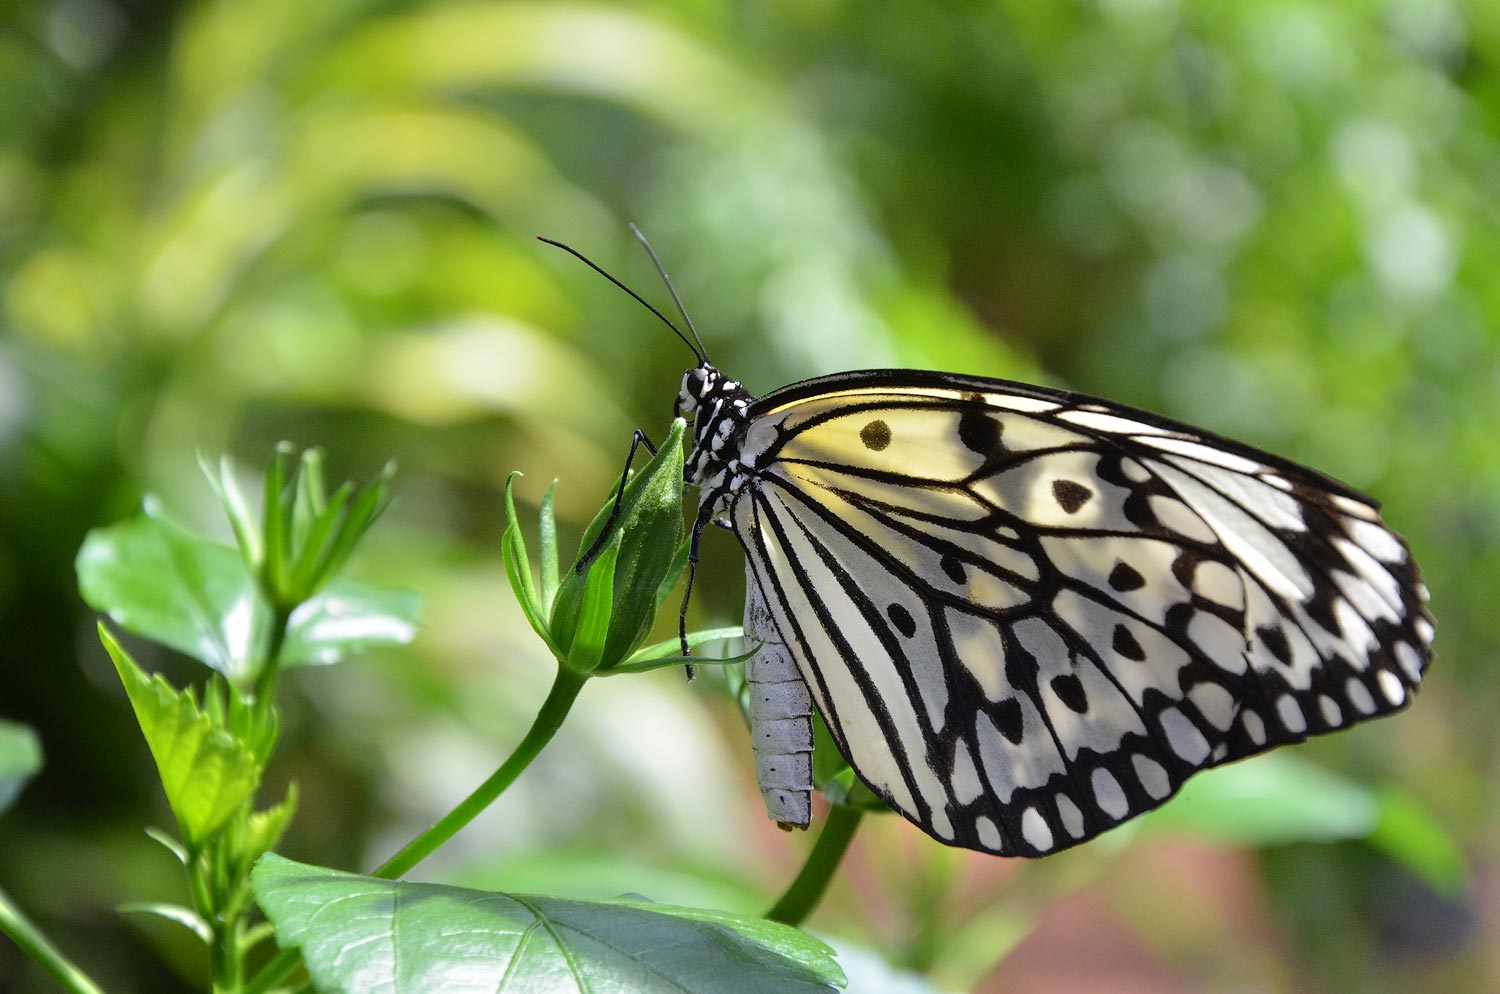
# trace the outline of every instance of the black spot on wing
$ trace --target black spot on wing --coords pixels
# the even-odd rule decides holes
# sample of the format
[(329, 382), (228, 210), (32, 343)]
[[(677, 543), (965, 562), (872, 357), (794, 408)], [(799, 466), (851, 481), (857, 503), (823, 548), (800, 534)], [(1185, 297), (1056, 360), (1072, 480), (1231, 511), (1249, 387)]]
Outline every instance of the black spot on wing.
[(1256, 630), (1262, 641), (1276, 659), (1284, 664), (1290, 664), (1292, 657), (1289, 643), (1284, 632), (1279, 625), (1263, 625)]
[(946, 554), (941, 557), (940, 566), (949, 579), (956, 584), (964, 584), (967, 580), (967, 574), (963, 565), (951, 554)]
[(1069, 708), (1075, 712), (1081, 714), (1086, 713), (1088, 709), (1087, 695), (1081, 682), (1075, 674), (1063, 674), (1053, 678), (1051, 682), (1051, 688), (1060, 700)]
[(865, 446), (873, 451), (881, 451), (888, 447), (893, 437), (888, 423), (881, 419), (875, 419), (866, 424), (860, 431), (860, 437)]
[(1020, 744), (1024, 736), (1024, 723), (1022, 710), (1017, 698), (1008, 698), (991, 707), (991, 714), (998, 729), (1012, 744)]
[(1120, 559), (1115, 565), (1108, 578), (1108, 582), (1113, 589), (1120, 592), (1126, 592), (1139, 589), (1145, 585), (1145, 580), (1141, 573)]
[(887, 609), (887, 614), (893, 624), (902, 635), (908, 638), (914, 637), (916, 630), (915, 620), (905, 607), (897, 603), (891, 603)]
[(1081, 484), (1070, 480), (1055, 480), (1052, 486), (1053, 495), (1061, 508), (1069, 514), (1075, 513), (1094, 496), (1093, 491)]
[(1002, 423), (978, 410), (969, 410), (961, 416), (958, 433), (961, 443), (970, 450), (987, 458), (1002, 454), (1004, 447), (1001, 440)]
[(1145, 651), (1131, 631), (1124, 624), (1117, 624), (1114, 630), (1112, 644), (1114, 651), (1123, 657), (1137, 661), (1144, 661), (1146, 657)]

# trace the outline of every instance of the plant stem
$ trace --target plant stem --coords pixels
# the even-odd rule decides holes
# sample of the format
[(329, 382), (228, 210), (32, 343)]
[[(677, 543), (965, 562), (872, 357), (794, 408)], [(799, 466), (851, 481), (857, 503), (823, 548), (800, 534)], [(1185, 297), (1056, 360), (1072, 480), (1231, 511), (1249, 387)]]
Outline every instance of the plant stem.
[(558, 730), (588, 677), (560, 666), (555, 680), (531, 727), (513, 752), (491, 776), (454, 809), (374, 871), (372, 876), (388, 879), (398, 878), (451, 838), (494, 801), (532, 761)]
[(9, 936), (23, 952), (49, 972), (65, 990), (73, 994), (103, 994), (102, 989), (78, 967), (65, 957), (20, 910), (4, 890), (0, 888), (0, 931)]
[(764, 916), (768, 919), (790, 925), (798, 925), (807, 918), (821, 900), (834, 873), (850, 843), (863, 815), (863, 810), (836, 804), (831, 808), (826, 822), (806, 862), (796, 878), (777, 902)]
[(256, 709), (263, 714), (271, 705), (279, 669), (279, 658), (288, 633), (289, 623), (293, 607), (274, 606), (268, 645), (253, 690), (253, 698)]
[[(399, 877), (429, 855), (471, 821), (499, 796), (534, 759), (558, 730), (588, 677), (559, 666), (558, 674), (531, 727), (512, 753), (490, 777), (453, 810), (403, 848), (373, 872), (372, 876), (388, 879)], [(263, 994), (284, 981), (298, 966), (299, 956), (295, 949), (284, 949), (263, 967), (244, 989), (243, 994)]]

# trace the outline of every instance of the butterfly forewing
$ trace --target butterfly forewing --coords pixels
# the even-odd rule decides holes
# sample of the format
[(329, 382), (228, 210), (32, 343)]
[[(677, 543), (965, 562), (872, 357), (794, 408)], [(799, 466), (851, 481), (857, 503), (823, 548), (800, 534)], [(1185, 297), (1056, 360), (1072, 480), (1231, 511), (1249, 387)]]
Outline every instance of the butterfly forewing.
[(878, 371), (807, 380), (751, 404), (738, 456), (754, 475), (731, 493), (732, 523), (747, 551), (752, 576), (842, 750), (861, 777), (906, 816), (943, 842), (1004, 854), (1037, 856), (1073, 845), (1167, 799), (1193, 771), (1401, 707), (1422, 676), (1432, 636), (1423, 590), (1405, 548), (1366, 498), (1307, 469), (1171, 421), (1099, 400), (1006, 382), (908, 371)]

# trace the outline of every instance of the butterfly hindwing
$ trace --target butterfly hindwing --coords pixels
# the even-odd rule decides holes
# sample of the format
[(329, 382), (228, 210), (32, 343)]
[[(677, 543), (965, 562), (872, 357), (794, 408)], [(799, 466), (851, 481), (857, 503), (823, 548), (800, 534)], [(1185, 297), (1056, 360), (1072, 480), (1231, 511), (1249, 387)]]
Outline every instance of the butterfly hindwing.
[(996, 381), (899, 370), (825, 377), (780, 390), (752, 404), (737, 455), (755, 478), (732, 492), (732, 524), (745, 546), (753, 578), (843, 752), (864, 780), (910, 819), (944, 842), (1010, 855), (1042, 855), (1080, 842), (1167, 799), (1193, 771), (1396, 709), (1404, 704), (1426, 665), (1432, 632), (1414, 566), (1370, 501), (1309, 470), (1167, 420), (1095, 399)]

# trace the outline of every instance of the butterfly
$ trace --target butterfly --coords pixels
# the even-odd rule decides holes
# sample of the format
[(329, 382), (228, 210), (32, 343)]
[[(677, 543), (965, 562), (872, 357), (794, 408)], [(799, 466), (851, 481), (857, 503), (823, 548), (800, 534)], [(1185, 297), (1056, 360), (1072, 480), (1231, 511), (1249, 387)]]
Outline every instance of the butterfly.
[(810, 817), (813, 706), (861, 781), (903, 816), (942, 843), (1007, 856), (1040, 857), (1074, 846), (1167, 801), (1193, 773), (1399, 710), (1411, 700), (1429, 663), (1434, 630), (1425, 588), (1405, 542), (1382, 522), (1376, 502), (1314, 470), (1177, 421), (1096, 397), (999, 379), (902, 368), (845, 372), (802, 381), (757, 397), (711, 364), (684, 310), (692, 341), (647, 303), (693, 350), (698, 361), (683, 377), (675, 412), (694, 421), (685, 475), (701, 494), (689, 559), (711, 522), (732, 530), (747, 555), (746, 635), (762, 646), (746, 666), (757, 771), (771, 817), (786, 826), (806, 827)]

